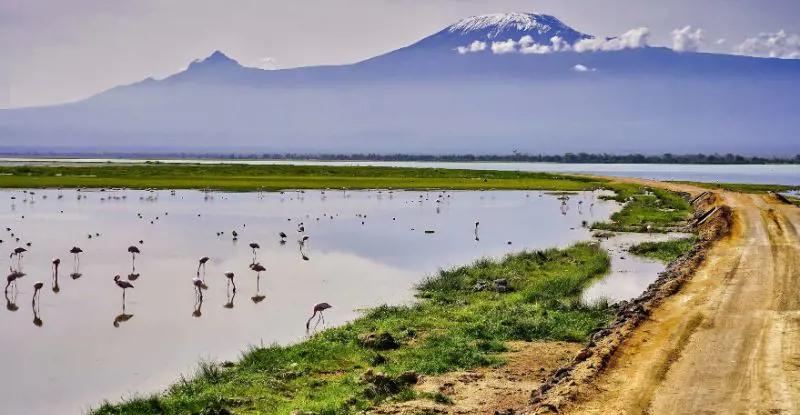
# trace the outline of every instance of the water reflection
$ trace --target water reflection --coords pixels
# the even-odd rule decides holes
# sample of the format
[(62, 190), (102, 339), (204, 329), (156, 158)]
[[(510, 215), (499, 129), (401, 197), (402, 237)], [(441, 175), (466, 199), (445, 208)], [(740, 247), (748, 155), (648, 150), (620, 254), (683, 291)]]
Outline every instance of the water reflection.
[(194, 307), (192, 314), (192, 316), (198, 318), (202, 316), (202, 312), (201, 310), (203, 303), (203, 299), (202, 292), (198, 291), (195, 302)]
[[(0, 325), (16, 335), (1, 338), (0, 368), (22, 374), (17, 382), (0, 381), (0, 397), (7, 412), (28, 414), (75, 413), (78, 409), (127, 392), (133, 383), (142, 394), (161, 389), (205, 355), (234, 359), (246, 344), (294, 342), (304, 335), (303, 323), (308, 321), (310, 330), (341, 324), (358, 316), (356, 309), (385, 303), (398, 304), (413, 300), (413, 285), (439, 268), (464, 264), (482, 256), (499, 256), (519, 250), (561, 246), (590, 237), (587, 229), (582, 228), (575, 202), (592, 194), (573, 196), (567, 215), (560, 215), (561, 202), (554, 197), (529, 198), (526, 192), (408, 192), (326, 191), (315, 191), (255, 194), (214, 192), (213, 202), (203, 203), (205, 193), (188, 191), (164, 192), (109, 190), (98, 196), (92, 190), (40, 191), (35, 205), (18, 203), (16, 212), (0, 204), (0, 219), (14, 229), (15, 238), (33, 242), (20, 263), (30, 275), (52, 275), (52, 289), (60, 295), (49, 297), (48, 328), (31, 327), (30, 318), (14, 318), (29, 312), (27, 307), (16, 313), (0, 313)], [(74, 260), (69, 270), (82, 281), (65, 290), (58, 289), (61, 271), (52, 256), (68, 249)], [(108, 283), (121, 270), (143, 275), (135, 283), (135, 303), (126, 305), (127, 289)], [(21, 362), (47, 362), (53, 350), (36, 345), (56, 344), (72, 358), (53, 364), (39, 363), (41, 371), (27, 371)], [(336, 308), (310, 320), (306, 301), (336, 303)], [(234, 307), (239, 284), (233, 274), (246, 276), (244, 291), (254, 306)], [(603, 220), (618, 208), (613, 202), (598, 201), (592, 220)], [(130, 320), (136, 314), (137, 323), (110, 334), (106, 317), (114, 315), (114, 328)], [(129, 361), (118, 356), (136, 354), (149, 347), (146, 360)], [(146, 261), (125, 250), (130, 244), (142, 252), (147, 241)], [(224, 303), (225, 310), (202, 308), (205, 299)], [(13, 284), (8, 284), (7, 305), (17, 305)], [(199, 288), (192, 281), (193, 299), (188, 296), (190, 273), (202, 282)], [(245, 244), (231, 244), (232, 229)], [(260, 264), (271, 273), (251, 270), (249, 265)], [(251, 247), (253, 241), (282, 242)], [(37, 298), (34, 318), (42, 319)], [(82, 382), (74, 382), (73, 373), (82, 373)], [(20, 195), (24, 193), (0, 191), (0, 195)], [(297, 241), (298, 251), (284, 244)], [(50, 374), (46, 382), (41, 379), (45, 368)], [(337, 278), (326, 278), (334, 269)], [(215, 256), (201, 261), (208, 252)]]
[[(227, 309), (231, 309), (234, 308), (234, 300), (236, 295), (236, 291), (235, 284), (233, 290), (231, 290), (229, 286), (226, 292), (226, 294), (227, 302), (222, 306)], [(232, 282), (232, 278), (230, 281)]]
[(17, 312), (19, 308), (16, 303), (18, 295), (18, 291), (15, 286), (11, 291), (10, 297), (9, 294), (9, 290), (5, 290), (6, 307), (8, 311)]
[(38, 298), (35, 293), (32, 301), (33, 323), (34, 325), (38, 327), (42, 327), (43, 323), (42, 319), (40, 318), (39, 303), (40, 303)]

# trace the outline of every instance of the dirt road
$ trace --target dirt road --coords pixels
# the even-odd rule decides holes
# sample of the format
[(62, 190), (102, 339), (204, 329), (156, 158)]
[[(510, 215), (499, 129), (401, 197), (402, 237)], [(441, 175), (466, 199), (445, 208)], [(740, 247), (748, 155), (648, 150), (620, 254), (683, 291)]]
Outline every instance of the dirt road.
[(800, 414), (800, 236), (800, 209), (780, 203), (768, 195), (751, 195), (721, 192), (723, 202), (733, 208), (734, 222), (731, 235), (713, 246), (704, 264), (679, 293), (666, 300), (622, 345), (603, 372), (590, 387), (583, 387), (578, 394), (578, 402), (570, 408), (562, 408), (564, 414)]

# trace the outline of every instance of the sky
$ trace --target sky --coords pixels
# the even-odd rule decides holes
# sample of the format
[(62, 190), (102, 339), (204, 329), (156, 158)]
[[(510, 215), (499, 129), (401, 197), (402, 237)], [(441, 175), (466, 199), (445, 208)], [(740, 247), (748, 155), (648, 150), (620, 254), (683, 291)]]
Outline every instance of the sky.
[(697, 29), (702, 29), (700, 51), (731, 53), (736, 52), (766, 56), (777, 41), (782, 45), (778, 56), (800, 56), (800, 26), (800, 1), (785, 0), (383, 0), (0, 0), (0, 108), (43, 106), (79, 100), (115, 86), (139, 81), (148, 77), (163, 77), (181, 71), (192, 61), (219, 49), (247, 66), (273, 68), (352, 63), (408, 45), (467, 16), (510, 11), (552, 14), (579, 31), (598, 36), (615, 36), (637, 27), (650, 28), (650, 44), (674, 47), (678, 38), (684, 47), (697, 47)]

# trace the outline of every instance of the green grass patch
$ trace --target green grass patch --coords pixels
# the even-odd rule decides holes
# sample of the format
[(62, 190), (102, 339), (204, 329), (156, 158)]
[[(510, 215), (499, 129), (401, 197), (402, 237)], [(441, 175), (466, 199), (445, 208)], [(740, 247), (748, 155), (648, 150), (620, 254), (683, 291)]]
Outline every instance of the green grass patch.
[(115, 187), (169, 189), (196, 189), (207, 188), (232, 191), (277, 190), (286, 189), (374, 189), (378, 188), (417, 189), (533, 189), (574, 191), (595, 189), (605, 182), (598, 179), (533, 172), (464, 170), (449, 169), (348, 166), (258, 165), (230, 164), (204, 165), (200, 164), (148, 164), (144, 165), (39, 166), (24, 166), (0, 167), (0, 188), (37, 188), (68, 187), (109, 188)]
[(710, 189), (720, 189), (743, 193), (759, 193), (774, 192), (772, 193), (785, 192), (795, 190), (800, 190), (798, 186), (767, 184), (726, 183), (708, 183), (684, 181), (676, 181), (676, 183), (682, 183)]
[(646, 242), (635, 245), (630, 248), (629, 252), (635, 255), (670, 263), (691, 250), (696, 243), (698, 238), (694, 236), (687, 238), (683, 238), (660, 242)]
[(684, 197), (666, 190), (642, 187), (637, 185), (617, 184), (609, 187), (615, 191), (615, 195), (606, 198), (624, 204), (622, 210), (612, 215), (609, 222), (594, 223), (592, 229), (620, 232), (646, 232), (649, 225), (653, 232), (666, 232), (681, 226), (686, 221), (692, 217), (693, 209), (689, 202)]
[[(441, 271), (418, 285), (419, 300), (412, 306), (383, 306), (371, 309), (352, 323), (326, 330), (301, 343), (285, 347), (275, 346), (252, 349), (243, 354), (241, 361), (228, 368), (203, 362), (192, 379), (182, 379), (163, 393), (131, 399), (119, 404), (106, 403), (92, 411), (94, 415), (175, 414), (224, 414), (230, 411), (240, 414), (289, 414), (292, 410), (311, 411), (320, 414), (352, 414), (383, 402), (425, 398), (447, 403), (446, 396), (416, 394), (401, 380), (408, 371), (431, 375), (483, 366), (502, 364), (501, 354), (507, 341), (543, 339), (581, 341), (598, 328), (607, 324), (611, 312), (603, 305), (588, 306), (579, 300), (581, 292), (594, 280), (608, 271), (610, 264), (608, 254), (587, 244), (578, 244), (568, 248), (519, 253), (496, 260), (482, 259), (470, 265)], [(358, 339), (366, 333), (389, 333), (397, 344), (377, 351)], [(385, 376), (364, 382), (362, 376), (369, 367)], [(507, 279), (507, 290), (498, 289), (497, 279)]]

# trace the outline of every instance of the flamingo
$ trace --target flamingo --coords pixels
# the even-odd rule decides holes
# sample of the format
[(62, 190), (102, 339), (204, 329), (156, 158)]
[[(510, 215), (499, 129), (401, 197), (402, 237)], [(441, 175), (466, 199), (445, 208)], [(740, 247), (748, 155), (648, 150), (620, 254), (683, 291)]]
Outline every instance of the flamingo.
[(83, 253), (82, 249), (76, 246), (75, 246), (70, 249), (70, 253), (74, 255), (74, 258), (76, 263), (76, 267), (78, 266), (80, 261), (79, 254)]
[(202, 267), (205, 275), (205, 266), (207, 262), (208, 262), (210, 258), (206, 256), (200, 258), (199, 261), (197, 273), (199, 276), (200, 272), (200, 268)]
[(44, 286), (43, 282), (39, 281), (38, 281), (34, 283), (33, 288), (34, 286), (34, 291), (32, 301), (35, 302), (38, 298), (40, 295), (40, 291), (43, 287)]
[(324, 325), (324, 317), (323, 312), (328, 309), (332, 308), (331, 304), (324, 302), (318, 303), (313, 306), (313, 313), (311, 317), (307, 321), (306, 326), (307, 330), (309, 329), (311, 320), (319, 313), (319, 320), (320, 318)]
[(648, 234), (652, 234), (652, 225), (648, 224), (646, 227), (646, 229), (648, 233)]
[(129, 281), (121, 280), (121, 278), (118, 274), (114, 278), (115, 284), (123, 290), (123, 308), (125, 303), (126, 290), (130, 288), (134, 288), (133, 284)]
[(259, 263), (255, 263), (250, 265), (250, 269), (256, 272), (257, 272), (257, 276), (260, 277), (260, 273), (267, 270), (266, 269), (263, 265), (262, 265)]
[(233, 272), (229, 271), (228, 271), (224, 273), (224, 276), (228, 279), (228, 283), (229, 285), (233, 285), (233, 293), (237, 292), (236, 291), (236, 287), (235, 285), (234, 278), (235, 274)]
[(53, 276), (52, 291), (55, 293), (61, 292), (58, 283), (58, 269), (60, 265), (61, 261), (59, 258), (55, 258), (52, 262), (53, 266)]
[(256, 253), (256, 252), (259, 248), (260, 250), (260, 245), (258, 243), (254, 242), (253, 242), (249, 244), (249, 247), (252, 249), (254, 261), (255, 263)]
[(18, 271), (14, 270), (12, 270), (10, 274), (7, 277), (7, 284), (5, 288), (5, 292), (7, 292), (9, 287), (13, 283), (14, 285), (15, 290), (17, 286), (17, 280), (23, 276), (24, 276), (24, 274)]
[(135, 270), (135, 258), (137, 254), (141, 254), (141, 253), (138, 247), (132, 245), (130, 246), (129, 246), (127, 250), (132, 256), (132, 265), (134, 272)]
[(279, 235), (281, 239), (281, 242), (284, 243), (287, 236), (285, 232), (280, 232)]
[(18, 263), (18, 268), (19, 266), (19, 262), (21, 259), (24, 253), (28, 250), (22, 247), (18, 247), (13, 250), (13, 251), (10, 256), (10, 259), (17, 255)]

